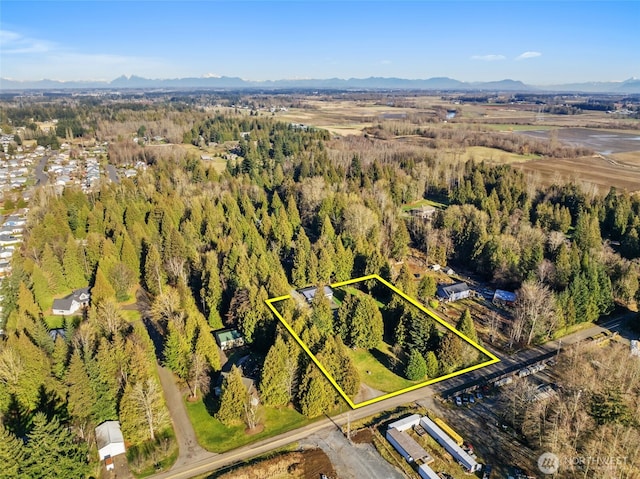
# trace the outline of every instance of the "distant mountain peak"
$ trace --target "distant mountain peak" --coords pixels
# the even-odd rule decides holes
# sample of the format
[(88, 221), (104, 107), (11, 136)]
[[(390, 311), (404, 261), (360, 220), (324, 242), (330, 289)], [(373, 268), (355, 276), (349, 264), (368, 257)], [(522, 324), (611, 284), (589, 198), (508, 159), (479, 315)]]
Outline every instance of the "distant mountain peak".
[(302, 78), (256, 81), (208, 73), (203, 76), (167, 79), (150, 79), (135, 75), (121, 75), (111, 81), (60, 81), (54, 80), (22, 81), (0, 78), (0, 90), (53, 89), (112, 89), (116, 88), (139, 89), (147, 88), (162, 89), (185, 89), (198, 88), (235, 89), (311, 89), (413, 90), (438, 91), (470, 91), (521, 92), (552, 91), (614, 93), (640, 93), (640, 81), (634, 76), (623, 82), (590, 82), (541, 86), (537, 87), (525, 84), (521, 81), (508, 78), (503, 80), (479, 82), (466, 82), (443, 76), (424, 79), (411, 79), (375, 76), (364, 78), (336, 78), (318, 79)]

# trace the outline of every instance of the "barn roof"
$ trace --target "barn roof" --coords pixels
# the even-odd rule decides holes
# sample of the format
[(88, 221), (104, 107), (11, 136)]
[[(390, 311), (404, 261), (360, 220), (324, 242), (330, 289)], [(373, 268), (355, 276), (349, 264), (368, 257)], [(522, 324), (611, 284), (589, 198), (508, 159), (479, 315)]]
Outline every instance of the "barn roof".
[(105, 421), (95, 429), (97, 447), (100, 449), (110, 444), (119, 443), (124, 443), (124, 439), (121, 431), (119, 421)]
[(459, 282), (449, 285), (442, 285), (438, 288), (447, 296), (449, 296), (453, 294), (458, 293), (464, 292), (469, 290), (469, 286), (464, 282)]
[(494, 294), (494, 300), (497, 300), (505, 302), (511, 303), (516, 301), (516, 294), (513, 292), (497, 289)]

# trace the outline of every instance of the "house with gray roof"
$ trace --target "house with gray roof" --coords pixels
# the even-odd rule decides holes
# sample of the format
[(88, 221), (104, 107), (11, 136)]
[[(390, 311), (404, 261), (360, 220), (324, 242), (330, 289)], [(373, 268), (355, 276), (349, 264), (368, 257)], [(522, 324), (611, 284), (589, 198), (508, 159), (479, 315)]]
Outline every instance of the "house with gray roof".
[(82, 307), (88, 306), (90, 301), (90, 292), (88, 287), (74, 290), (70, 295), (69, 295), (64, 298), (54, 300), (52, 308), (52, 315), (61, 315), (65, 316), (75, 314)]

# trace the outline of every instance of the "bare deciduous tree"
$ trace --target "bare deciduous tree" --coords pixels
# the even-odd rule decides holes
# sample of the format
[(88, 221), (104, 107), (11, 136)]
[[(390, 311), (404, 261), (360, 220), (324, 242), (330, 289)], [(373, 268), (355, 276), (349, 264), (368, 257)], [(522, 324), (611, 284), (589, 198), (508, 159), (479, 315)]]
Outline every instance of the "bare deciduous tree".
[(530, 345), (536, 333), (544, 331), (552, 330), (552, 323), (555, 319), (555, 310), (554, 297), (550, 289), (545, 285), (538, 281), (525, 281), (517, 292), (517, 298), (514, 307), (514, 317), (510, 332), (510, 339), (512, 343), (521, 341), (526, 336), (526, 344)]

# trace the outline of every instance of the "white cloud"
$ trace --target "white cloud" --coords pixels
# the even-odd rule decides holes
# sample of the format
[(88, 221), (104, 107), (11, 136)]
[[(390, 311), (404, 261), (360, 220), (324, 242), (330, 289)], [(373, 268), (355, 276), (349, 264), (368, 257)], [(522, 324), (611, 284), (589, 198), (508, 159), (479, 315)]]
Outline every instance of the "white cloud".
[(16, 32), (5, 30), (0, 30), (0, 49), (3, 54), (11, 55), (14, 54), (41, 53), (50, 51), (53, 47), (53, 43), (42, 40), (26, 37)]
[(539, 57), (543, 54), (542, 53), (534, 51), (528, 51), (521, 54), (517, 57), (514, 59), (519, 60), (521, 60)]
[(499, 61), (504, 60), (507, 58), (503, 55), (495, 54), (491, 54), (487, 55), (475, 55), (471, 57), (472, 60), (489, 61)]
[(92, 54), (81, 52), (50, 41), (28, 37), (17, 32), (6, 30), (0, 30), (0, 57), (3, 68), (2, 76), (9, 77), (19, 80), (37, 80), (45, 78), (64, 81), (71, 80), (110, 80), (122, 74), (131, 74), (155, 77), (159, 71), (168, 72), (168, 66), (165, 62), (158, 58), (101, 53)]

